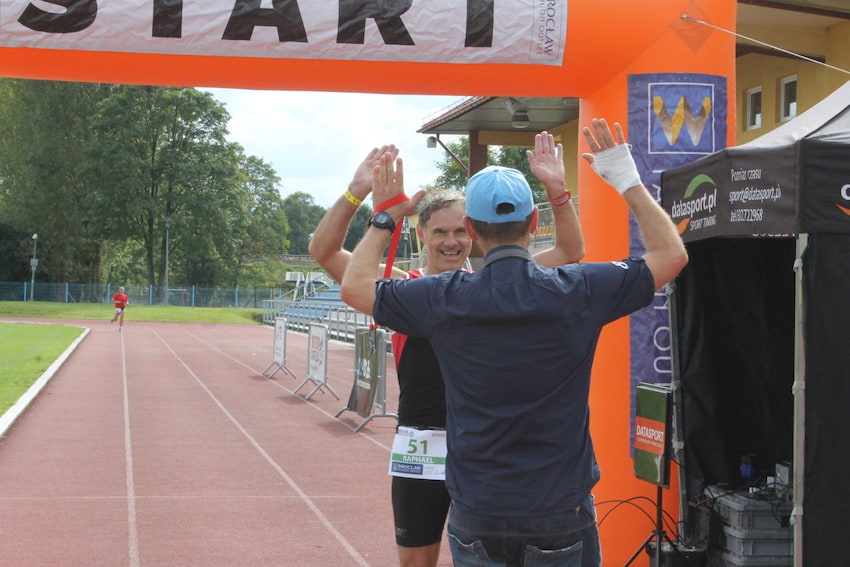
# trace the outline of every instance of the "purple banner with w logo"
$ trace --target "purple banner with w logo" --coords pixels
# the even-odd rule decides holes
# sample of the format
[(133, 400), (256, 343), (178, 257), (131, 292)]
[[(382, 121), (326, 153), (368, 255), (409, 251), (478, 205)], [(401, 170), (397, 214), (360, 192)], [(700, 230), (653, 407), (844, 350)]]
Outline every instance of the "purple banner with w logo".
[[(634, 158), (643, 183), (660, 203), (661, 171), (680, 166), (725, 148), (727, 138), (727, 77), (701, 74), (663, 73), (630, 75), (628, 79), (628, 136)], [(658, 384), (670, 383), (672, 377), (671, 342), (669, 323), (669, 303), (664, 289), (657, 291), (652, 305), (632, 314), (630, 321), (632, 417), (634, 421), (634, 403), (637, 384), (643, 382)], [(630, 255), (642, 255), (645, 250), (634, 217), (630, 221)]]

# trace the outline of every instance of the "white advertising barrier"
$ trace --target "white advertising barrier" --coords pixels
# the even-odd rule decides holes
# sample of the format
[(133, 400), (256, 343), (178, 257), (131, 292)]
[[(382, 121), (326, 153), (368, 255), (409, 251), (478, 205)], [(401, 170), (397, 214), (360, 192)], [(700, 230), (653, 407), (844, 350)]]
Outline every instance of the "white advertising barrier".
[[(287, 322), (286, 318), (280, 317), (275, 318), (273, 346), (273, 358), (271, 364), (261, 373), (268, 378), (272, 378), (277, 372), (281, 370), (293, 377), (296, 377), (286, 366), (286, 344)], [(276, 368), (271, 374), (267, 374), (272, 368)]]
[(328, 325), (311, 324), (309, 328), (308, 339), (308, 373), (306, 379), (295, 389), (293, 393), (297, 393), (301, 388), (309, 382), (312, 382), (316, 387), (304, 398), (309, 400), (316, 391), (327, 389), (338, 401), (339, 397), (327, 382), (327, 360), (328, 338)]

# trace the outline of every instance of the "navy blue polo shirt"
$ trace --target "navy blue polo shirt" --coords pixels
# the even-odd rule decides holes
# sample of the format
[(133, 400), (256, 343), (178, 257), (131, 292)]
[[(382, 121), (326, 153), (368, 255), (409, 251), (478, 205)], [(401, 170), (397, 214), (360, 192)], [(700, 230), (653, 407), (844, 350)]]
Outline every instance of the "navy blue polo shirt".
[[(620, 262), (573, 264), (551, 269), (537, 265), (522, 247), (499, 247), (489, 253), (511, 254), (491, 262), (477, 272), (454, 271), (420, 279), (378, 281), (373, 315), (376, 322), (405, 334), (428, 338), (438, 358), (446, 386), (448, 459), (446, 484), (455, 504), (484, 515), (529, 517), (575, 507), (600, 478), (589, 432), (588, 398), (591, 366), (601, 327), (650, 303), (654, 292), (653, 276), (641, 258), (630, 258)], [(623, 388), (628, 388), (628, 379), (623, 376)]]

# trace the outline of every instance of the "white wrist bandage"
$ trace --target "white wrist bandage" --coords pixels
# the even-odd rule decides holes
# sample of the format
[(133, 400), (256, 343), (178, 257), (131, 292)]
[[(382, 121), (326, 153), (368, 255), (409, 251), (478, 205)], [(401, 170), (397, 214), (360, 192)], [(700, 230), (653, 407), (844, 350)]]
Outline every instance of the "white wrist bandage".
[(616, 189), (621, 195), (628, 189), (642, 183), (633, 158), (627, 144), (620, 144), (595, 154), (592, 166), (596, 173)]

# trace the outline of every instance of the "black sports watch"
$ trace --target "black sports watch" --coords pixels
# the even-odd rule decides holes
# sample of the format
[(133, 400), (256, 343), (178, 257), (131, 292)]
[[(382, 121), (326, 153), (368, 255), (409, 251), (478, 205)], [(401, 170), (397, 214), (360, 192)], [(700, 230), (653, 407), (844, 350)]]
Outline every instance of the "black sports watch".
[(396, 223), (391, 215), (385, 211), (379, 211), (372, 216), (369, 221), (369, 225), (377, 228), (390, 230), (390, 232), (394, 232), (396, 227)]

